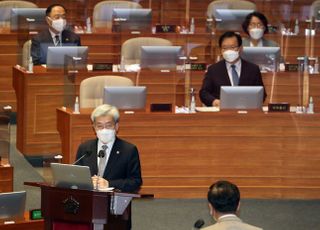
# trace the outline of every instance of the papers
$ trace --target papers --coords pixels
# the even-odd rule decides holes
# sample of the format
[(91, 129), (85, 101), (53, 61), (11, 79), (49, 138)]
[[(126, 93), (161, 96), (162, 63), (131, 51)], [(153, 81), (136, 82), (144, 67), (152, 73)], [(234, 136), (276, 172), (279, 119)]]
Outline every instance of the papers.
[(211, 106), (213, 107), (196, 107), (196, 111), (201, 112), (219, 112), (220, 110), (220, 108), (219, 107), (215, 107)]
[(110, 192), (114, 190), (114, 187), (109, 187), (107, 188), (98, 188), (98, 191), (103, 192)]

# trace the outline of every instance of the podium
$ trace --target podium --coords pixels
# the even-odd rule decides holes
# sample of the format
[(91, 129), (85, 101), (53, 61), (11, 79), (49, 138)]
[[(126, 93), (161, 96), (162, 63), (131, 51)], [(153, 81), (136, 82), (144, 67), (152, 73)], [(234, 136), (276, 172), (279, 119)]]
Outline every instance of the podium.
[(40, 185), (41, 189), (41, 208), (45, 223), (45, 230), (62, 230), (66, 229), (71, 230), (75, 229), (80, 230), (123, 230), (130, 229), (131, 223), (131, 200), (135, 197), (140, 197), (140, 195), (136, 194), (117, 192), (104, 192), (83, 190), (62, 188), (46, 185)]

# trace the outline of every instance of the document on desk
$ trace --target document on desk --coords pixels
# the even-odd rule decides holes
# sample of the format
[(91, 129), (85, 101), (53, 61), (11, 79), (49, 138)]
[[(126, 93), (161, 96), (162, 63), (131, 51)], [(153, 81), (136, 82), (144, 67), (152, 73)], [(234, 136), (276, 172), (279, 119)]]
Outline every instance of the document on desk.
[(220, 108), (215, 106), (210, 106), (212, 107), (196, 107), (196, 111), (199, 112), (219, 112), (220, 110)]

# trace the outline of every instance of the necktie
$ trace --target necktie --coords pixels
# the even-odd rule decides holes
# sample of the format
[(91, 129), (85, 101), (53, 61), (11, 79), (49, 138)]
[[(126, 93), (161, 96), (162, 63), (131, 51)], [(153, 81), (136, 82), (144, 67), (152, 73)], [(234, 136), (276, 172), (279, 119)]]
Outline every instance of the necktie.
[(236, 66), (235, 65), (231, 65), (232, 71), (232, 76), (233, 84), (234, 86), (238, 86), (239, 81), (239, 77), (237, 72), (235, 68)]
[(106, 155), (107, 145), (102, 145), (102, 150), (99, 151), (103, 151), (104, 155), (103, 153), (103, 156), (99, 156), (100, 158), (98, 168), (98, 176), (99, 176), (103, 177), (104, 169), (105, 169), (106, 159)]
[(55, 38), (55, 46), (60, 46), (60, 44), (61, 46), (60, 39), (59, 35), (56, 35)]

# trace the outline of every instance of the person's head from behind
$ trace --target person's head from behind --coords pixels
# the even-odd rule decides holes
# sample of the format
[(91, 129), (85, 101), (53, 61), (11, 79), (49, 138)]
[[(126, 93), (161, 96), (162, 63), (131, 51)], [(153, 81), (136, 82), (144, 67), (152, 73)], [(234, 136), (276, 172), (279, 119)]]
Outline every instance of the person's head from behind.
[(48, 24), (51, 31), (57, 34), (62, 32), (65, 29), (66, 25), (66, 9), (63, 5), (59, 4), (51, 4), (46, 10), (46, 20)]
[(91, 115), (91, 120), (93, 124), (93, 127), (99, 140), (103, 143), (106, 144), (111, 142), (115, 140), (116, 134), (118, 130), (119, 114), (119, 112), (117, 108), (113, 106), (107, 104), (103, 104), (94, 109), (94, 110)]
[(222, 55), (225, 60), (226, 61), (232, 64), (236, 62), (240, 59), (240, 53), (242, 50), (242, 39), (240, 35), (240, 34), (237, 33), (232, 31), (228, 31), (226, 32), (220, 36), (219, 41), (219, 47)]
[(221, 216), (227, 214), (235, 214), (239, 211), (240, 203), (240, 192), (237, 186), (234, 184), (230, 182), (226, 181), (217, 181), (209, 187), (209, 191), (208, 192), (207, 197), (209, 204), (210, 213), (216, 221)]
[(258, 12), (253, 12), (249, 14), (248, 14), (245, 19), (242, 25), (243, 31), (249, 35), (251, 39), (256, 40), (260, 40), (264, 35), (264, 34), (268, 33), (268, 21), (266, 17), (262, 13)]

